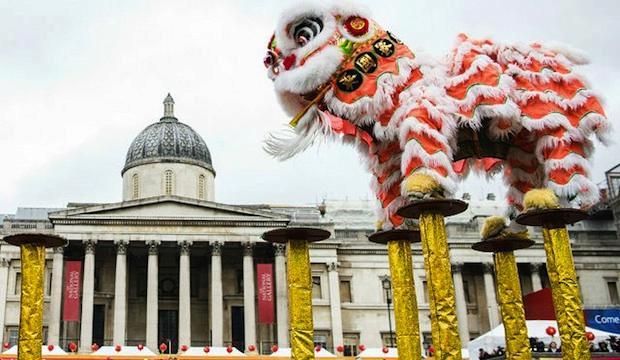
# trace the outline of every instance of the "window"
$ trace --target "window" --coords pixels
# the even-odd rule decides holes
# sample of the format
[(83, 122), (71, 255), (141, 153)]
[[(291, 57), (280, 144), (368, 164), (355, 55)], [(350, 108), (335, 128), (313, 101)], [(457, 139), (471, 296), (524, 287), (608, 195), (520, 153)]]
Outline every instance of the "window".
[[(394, 328), (393, 328), (391, 333), (389, 332), (381, 332), (381, 336), (383, 345), (387, 347), (396, 347), (397, 344), (396, 339), (396, 333)], [(391, 325), (394, 326), (394, 325), (395, 324)]]
[(132, 177), (132, 195), (133, 199), (135, 199), (139, 198), (139, 176), (138, 174), (134, 174)]
[(201, 199), (205, 199), (205, 177), (202, 173), (198, 178), (198, 198)]
[(607, 279), (607, 286), (609, 294), (611, 304), (616, 305), (620, 304), (620, 297), (618, 291), (617, 281)]
[(22, 277), (21, 276), (21, 272), (17, 272), (15, 277), (15, 281), (14, 294), (17, 295), (21, 294), (21, 281)]
[(244, 290), (244, 286), (243, 277), (244, 277), (243, 270), (238, 269), (237, 271), (236, 269), (236, 278), (235, 276), (236, 284), (236, 288), (237, 294), (243, 294)]
[(331, 349), (330, 338), (330, 331), (326, 330), (315, 330), (314, 333), (314, 342), (315, 346), (320, 346), (323, 348), (327, 349)]
[(429, 303), (429, 293), (428, 284), (426, 280), (425, 279), (422, 283), (423, 289), (424, 303)]
[(359, 334), (357, 333), (343, 333), (344, 351), (343, 355), (346, 356), (357, 356), (358, 354), (359, 338)]
[(312, 295), (313, 299), (322, 299), (321, 281), (321, 277), (319, 276), (313, 276), (312, 279)]
[(351, 293), (351, 281), (348, 279), (345, 280), (341, 279), (340, 282), (340, 299), (341, 303), (350, 303), (352, 302)]
[(464, 296), (467, 304), (472, 303), (472, 301), (469, 286), (469, 282), (464, 280), (463, 282)]
[(12, 347), (12, 345), (16, 345), (18, 343), (19, 329), (17, 326), (7, 326), (6, 329), (5, 337), (5, 341), (9, 343)]
[(164, 173), (164, 187), (165, 195), (172, 195), (173, 193), (173, 188), (174, 174), (172, 170), (166, 170)]
[(46, 278), (45, 291), (46, 295), (51, 296), (52, 280), (52, 270), (50, 269), (46, 269)]

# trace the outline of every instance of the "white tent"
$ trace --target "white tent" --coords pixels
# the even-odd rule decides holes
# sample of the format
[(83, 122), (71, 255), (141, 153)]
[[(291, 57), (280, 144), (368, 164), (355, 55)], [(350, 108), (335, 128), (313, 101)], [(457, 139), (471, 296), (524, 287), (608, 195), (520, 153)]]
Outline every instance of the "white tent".
[(96, 356), (114, 356), (112, 355), (121, 356), (137, 356), (135, 357), (144, 356), (152, 356), (157, 355), (145, 346), (141, 351), (137, 346), (122, 346), (121, 351), (117, 352), (115, 349), (115, 346), (102, 346), (96, 351), (91, 353), (91, 355)]
[(204, 347), (190, 347), (187, 351), (179, 353), (182, 356), (199, 356), (203, 357), (208, 356), (212, 356), (241, 357), (246, 356), (245, 354), (236, 348), (232, 348), (233, 351), (230, 353), (227, 352), (227, 347), (210, 347), (208, 353), (205, 354)]
[[(286, 358), (290, 358), (291, 356), (291, 348), (279, 348), (276, 352), (272, 353), (271, 356), (276, 357)], [(336, 358), (336, 356), (325, 349), (322, 348), (318, 351), (314, 350), (315, 358)]]
[[(479, 349), (484, 349), (487, 351), (491, 351), (499, 346), (505, 347), (505, 336), (503, 324), (500, 325), (488, 332), (469, 342), (468, 347), (470, 358), (472, 360), (478, 360)], [(553, 341), (561, 346), (561, 340), (559, 336), (557, 322), (553, 320), (528, 320), (526, 323), (528, 333), (528, 337), (533, 337), (547, 344)], [(617, 336), (619, 335), (587, 327), (586, 331), (592, 332), (595, 336), (595, 341), (605, 339), (610, 336)], [(550, 325), (556, 329), (556, 334), (552, 337), (547, 334), (546, 330)]]
[(383, 352), (383, 348), (367, 348), (357, 355), (357, 359), (379, 358), (382, 359), (398, 359), (398, 352), (396, 348), (388, 348), (388, 352), (386, 353)]
[[(67, 355), (67, 354), (63, 349), (58, 346), (54, 346), (54, 347), (51, 352), (46, 344), (42, 347), (42, 355)], [(14, 345), (3, 353), (5, 355), (17, 355), (17, 351), (18, 347), (17, 345)]]

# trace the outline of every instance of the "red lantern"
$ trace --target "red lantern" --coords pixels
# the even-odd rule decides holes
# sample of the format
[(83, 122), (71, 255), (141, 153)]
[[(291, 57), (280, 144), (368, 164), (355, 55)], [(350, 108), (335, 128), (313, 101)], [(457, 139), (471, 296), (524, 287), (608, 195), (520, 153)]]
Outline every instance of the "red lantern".
[(382, 352), (385, 354), (387, 354), (389, 352), (389, 348), (385, 346), (382, 348)]
[(8, 349), (10, 347), (10, 343), (9, 342), (5, 342), (3, 345), (4, 349)]
[(166, 352), (168, 348), (166, 344), (165, 343), (162, 343), (159, 345), (159, 349), (161, 353), (162, 353)]
[(226, 350), (229, 354), (233, 352), (233, 348), (232, 346), (228, 346)]
[(364, 344), (361, 344), (357, 347), (359, 347), (359, 350), (364, 351), (366, 348)]
[(256, 350), (256, 347), (253, 345), (251, 343), (248, 347), (248, 349), (251, 353), (252, 352)]
[(98, 350), (99, 348), (98, 344), (94, 343), (91, 345), (91, 349), (93, 352)]
[(144, 349), (144, 345), (142, 344), (138, 344), (137, 346), (138, 350), (142, 351)]
[(588, 341), (592, 341), (596, 338), (595, 337), (594, 333), (593, 333), (589, 331), (585, 333), (586, 338)]
[(546, 332), (548, 335), (553, 337), (556, 333), (556, 329), (552, 326), (550, 326), (546, 328)]
[(210, 348), (209, 346), (205, 346), (203, 349), (203, 350), (205, 353), (209, 353), (210, 352)]
[(315, 352), (320, 352), (321, 350), (321, 346), (319, 345), (318, 344), (315, 348)]
[(73, 342), (72, 341), (69, 345), (69, 350), (72, 352), (76, 352), (77, 349), (77, 345)]
[(115, 345), (115, 348), (114, 348), (116, 352), (120, 352), (122, 349), (121, 345), (119, 344)]
[(188, 346), (187, 345), (183, 345), (180, 347), (181, 351), (186, 352), (188, 350)]
[(273, 345), (271, 349), (272, 350), (272, 354), (273, 353), (277, 352), (279, 348), (278, 345)]
[(48, 351), (51, 352), (54, 350), (54, 345), (50, 344), (47, 346)]
[(337, 346), (336, 350), (338, 350), (336, 351), (340, 353), (344, 352), (344, 347), (343, 345), (339, 345), (340, 346)]

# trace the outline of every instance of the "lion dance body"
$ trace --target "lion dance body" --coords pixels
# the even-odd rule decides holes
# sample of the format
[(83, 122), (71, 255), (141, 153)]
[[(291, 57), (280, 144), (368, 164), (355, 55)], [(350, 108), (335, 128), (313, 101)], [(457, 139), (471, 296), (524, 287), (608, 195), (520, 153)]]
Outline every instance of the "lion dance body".
[(553, 190), (564, 206), (587, 208), (599, 200), (598, 189), (589, 178), (588, 159), (592, 149), (591, 134), (602, 139), (609, 126), (600, 102), (581, 77), (573, 72), (573, 66), (587, 63), (582, 55), (574, 51), (535, 43), (530, 45), (504, 45), (488, 40), (474, 40), (461, 33), (450, 55), (440, 61), (414, 53), (393, 34), (383, 29), (363, 11), (353, 6), (326, 7), (311, 5), (284, 13), (268, 46), (268, 54), (264, 61), (283, 107), (294, 119), (286, 131), (272, 134), (266, 141), (266, 151), (280, 159), (286, 159), (307, 148), (320, 137), (338, 137), (357, 146), (373, 176), (372, 187), (381, 205), (379, 222), (384, 230), (398, 227), (404, 222), (395, 212), (414, 198), (451, 196), (455, 191), (457, 180), (472, 168), (491, 174), (501, 170), (509, 188), (507, 198), (513, 215), (523, 210), (523, 195), (531, 189), (546, 188)]

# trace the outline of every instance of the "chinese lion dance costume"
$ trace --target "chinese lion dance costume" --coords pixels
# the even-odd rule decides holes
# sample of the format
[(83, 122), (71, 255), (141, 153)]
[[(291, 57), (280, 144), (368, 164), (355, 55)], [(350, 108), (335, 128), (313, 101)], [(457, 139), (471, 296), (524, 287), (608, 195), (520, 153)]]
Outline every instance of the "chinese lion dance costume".
[(475, 40), (463, 34), (458, 36), (455, 47), (445, 59), (437, 60), (413, 52), (394, 35), (372, 20), (366, 12), (352, 5), (326, 6), (311, 4), (284, 13), (270, 42), (264, 62), (283, 108), (294, 118), (287, 129), (270, 134), (265, 143), (266, 151), (282, 161), (306, 149), (320, 137), (337, 137), (358, 147), (372, 176), (372, 187), (381, 205), (378, 228), (389, 229), (400, 226), (404, 220), (395, 213), (399, 208), (416, 199), (448, 197), (455, 193), (457, 181), (471, 169), (493, 174), (502, 170), (509, 189), (507, 196), (511, 217), (524, 210), (524, 195), (530, 190), (544, 188), (552, 190), (564, 206), (588, 208), (599, 200), (599, 191), (589, 177), (589, 158), (593, 145), (590, 139), (593, 134), (603, 141), (609, 125), (599, 99), (580, 76), (573, 72), (573, 66), (587, 63), (585, 56), (571, 49), (534, 43), (529, 45), (504, 45), (487, 39)]

